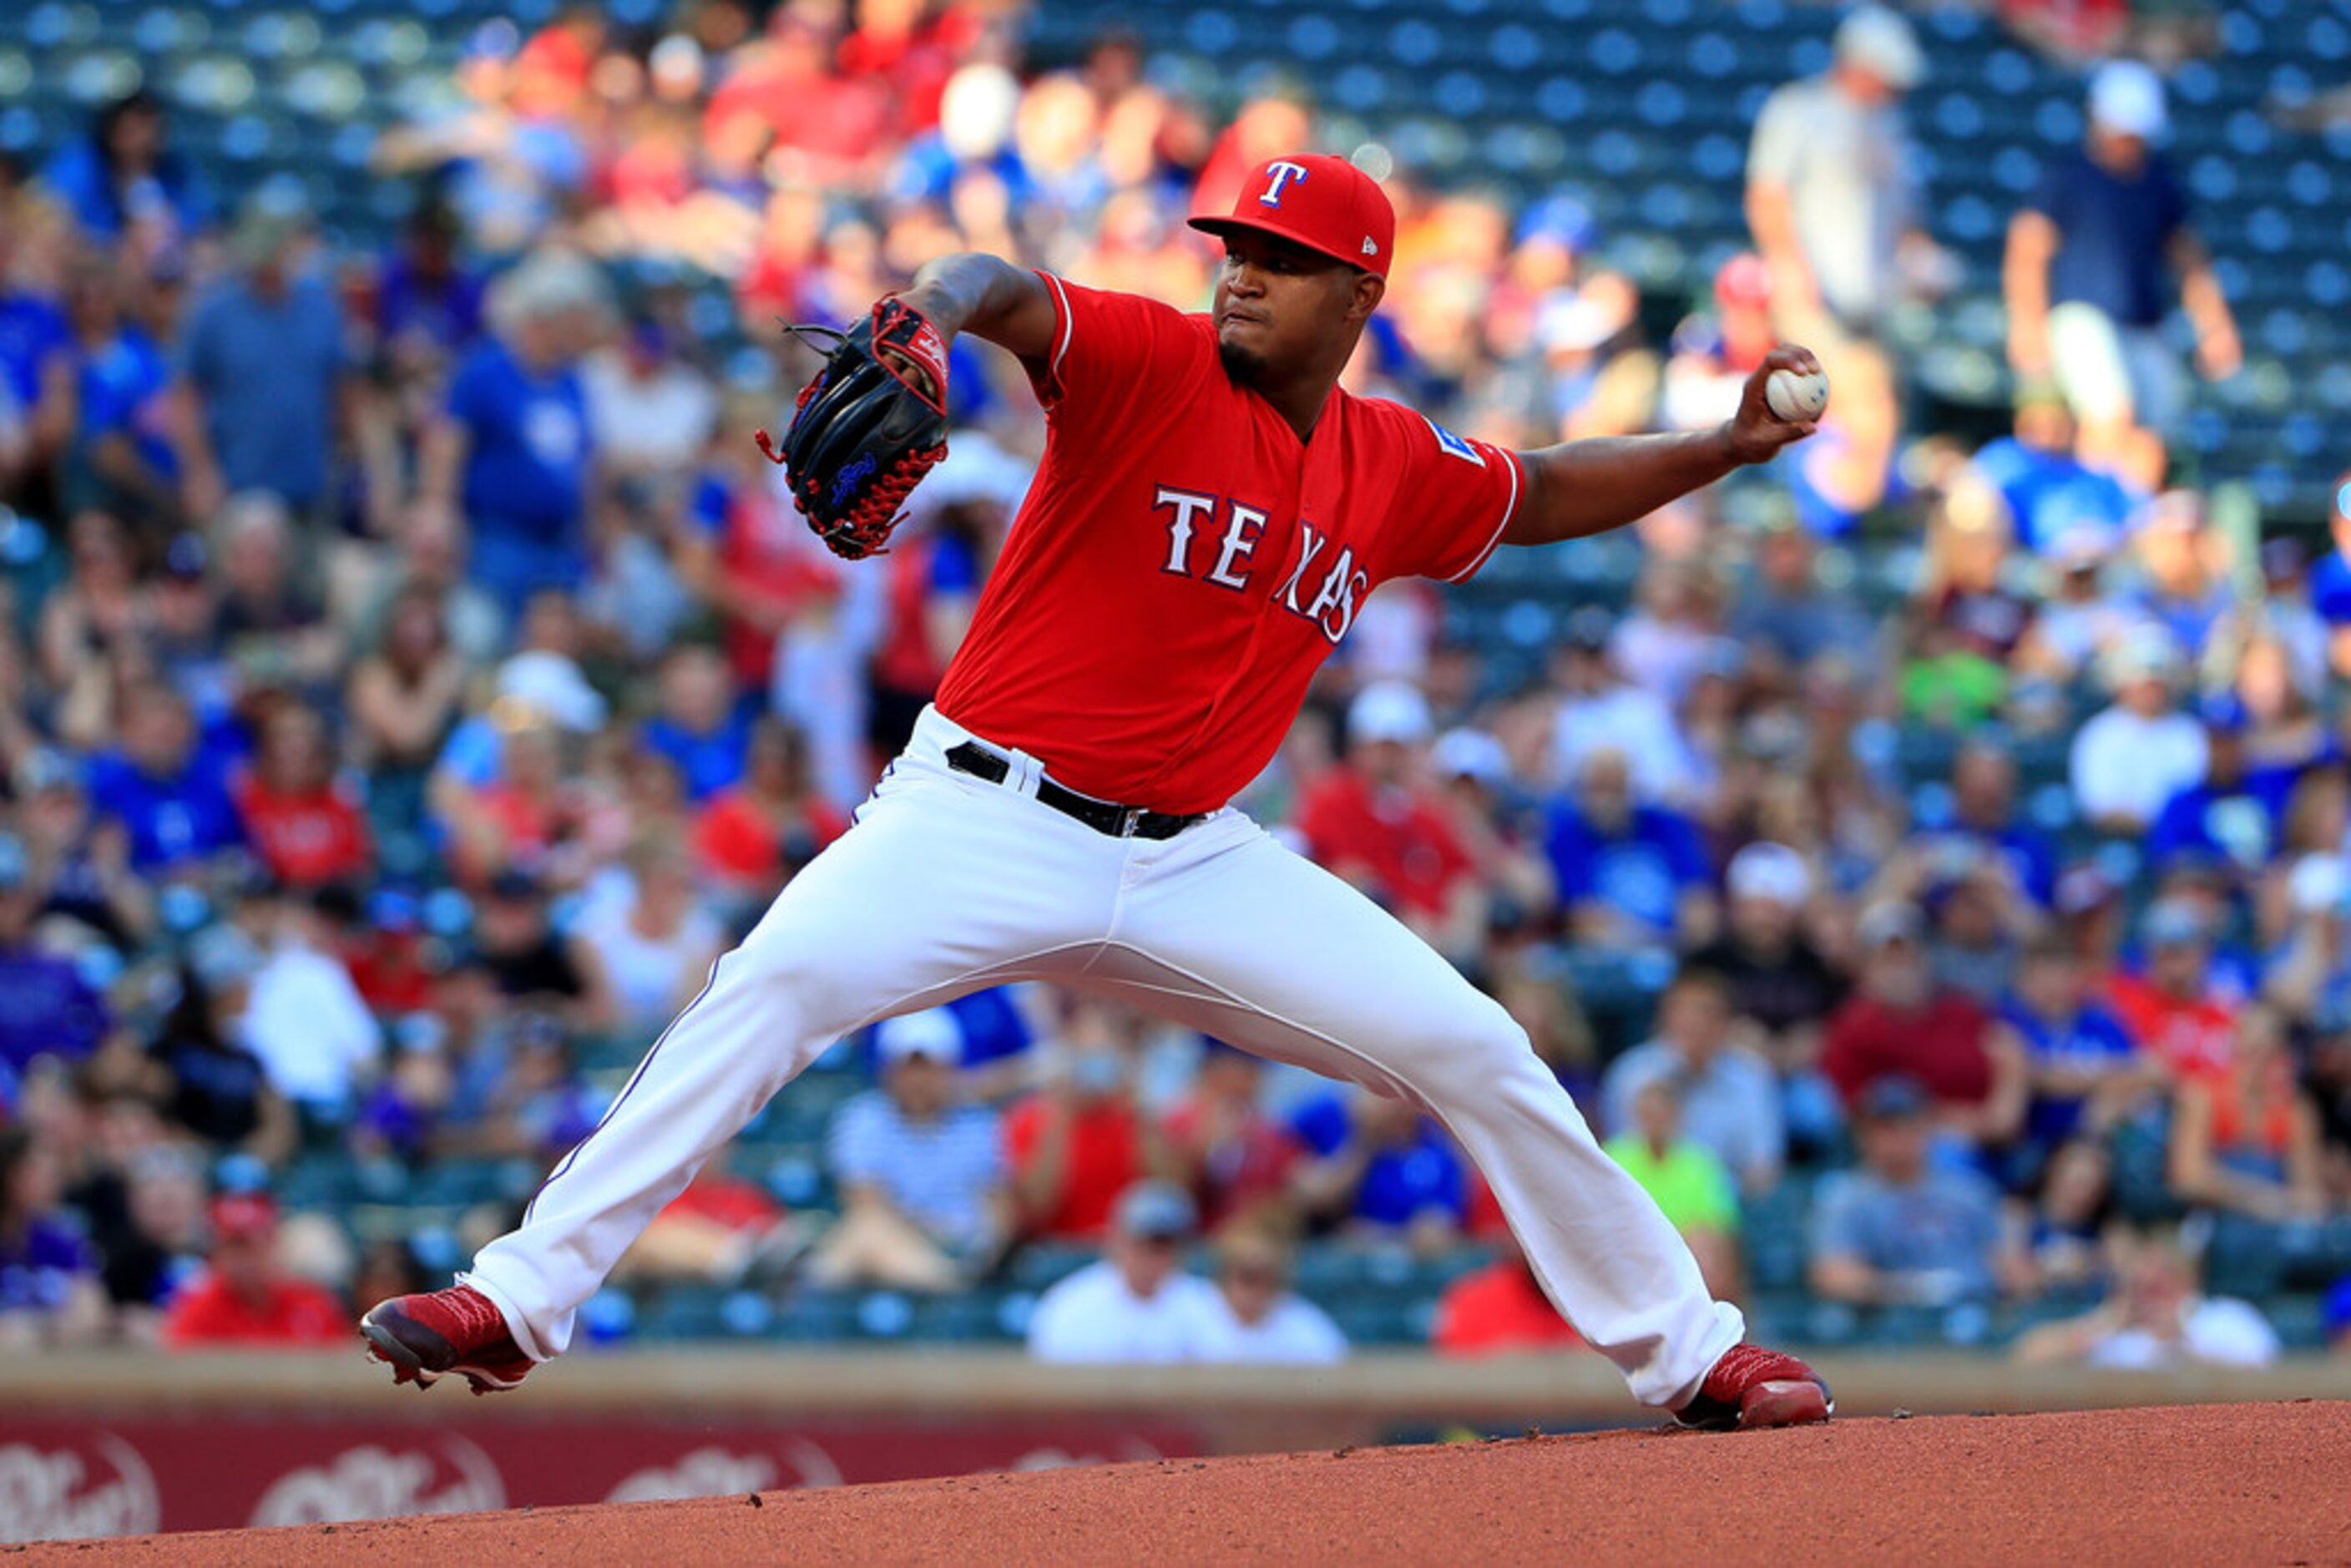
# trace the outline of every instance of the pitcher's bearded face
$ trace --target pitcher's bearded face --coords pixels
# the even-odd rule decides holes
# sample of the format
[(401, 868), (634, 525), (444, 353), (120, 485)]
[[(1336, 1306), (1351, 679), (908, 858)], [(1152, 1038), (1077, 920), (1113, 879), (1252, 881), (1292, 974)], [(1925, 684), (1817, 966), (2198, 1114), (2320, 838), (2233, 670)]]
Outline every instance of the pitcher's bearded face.
[(1311, 360), (1334, 337), (1349, 329), (1349, 316), (1356, 296), (1360, 270), (1278, 236), (1237, 230), (1225, 235), (1226, 255), (1217, 273), (1213, 309), (1220, 361), (1234, 383), (1249, 387)]

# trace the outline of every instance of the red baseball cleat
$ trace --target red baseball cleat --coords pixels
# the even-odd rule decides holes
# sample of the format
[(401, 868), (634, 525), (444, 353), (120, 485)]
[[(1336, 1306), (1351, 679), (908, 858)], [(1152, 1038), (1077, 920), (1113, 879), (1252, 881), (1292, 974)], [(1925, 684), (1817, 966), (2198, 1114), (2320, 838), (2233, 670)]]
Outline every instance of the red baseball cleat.
[(456, 1373), (467, 1378), (475, 1395), (515, 1389), (536, 1364), (517, 1344), (498, 1308), (481, 1292), (463, 1284), (434, 1292), (404, 1295), (380, 1302), (361, 1318), (360, 1327), (373, 1357), (392, 1366), (396, 1382), (428, 1387), (444, 1374)]
[(1807, 1364), (1791, 1355), (1743, 1343), (1725, 1353), (1708, 1372), (1696, 1394), (1674, 1416), (1684, 1427), (1705, 1430), (1729, 1430), (1783, 1427), (1827, 1421), (1834, 1409), (1834, 1398), (1826, 1384)]

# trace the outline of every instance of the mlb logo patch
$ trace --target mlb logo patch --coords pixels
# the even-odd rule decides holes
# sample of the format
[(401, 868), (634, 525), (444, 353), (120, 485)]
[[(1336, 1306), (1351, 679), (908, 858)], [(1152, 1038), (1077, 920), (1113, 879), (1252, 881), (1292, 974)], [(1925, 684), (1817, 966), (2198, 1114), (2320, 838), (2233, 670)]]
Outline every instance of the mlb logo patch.
[(1465, 439), (1442, 427), (1423, 414), (1424, 422), (1428, 424), (1441, 449), (1450, 455), (1482, 467), (1486, 466), (1486, 461), (1481, 454)]

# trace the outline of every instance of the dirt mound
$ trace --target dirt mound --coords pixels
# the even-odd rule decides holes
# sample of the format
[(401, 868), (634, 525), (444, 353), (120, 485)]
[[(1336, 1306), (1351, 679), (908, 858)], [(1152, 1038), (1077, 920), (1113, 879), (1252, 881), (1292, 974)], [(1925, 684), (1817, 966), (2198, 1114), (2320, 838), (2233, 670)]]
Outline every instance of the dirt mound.
[(157, 1565), (398, 1561), (827, 1561), (1098, 1563), (1116, 1560), (1364, 1562), (1769, 1559), (1968, 1562), (2341, 1561), (2351, 1559), (2351, 1513), (2341, 1506), (2351, 1469), (2351, 1404), (2294, 1404), (1842, 1422), (1826, 1427), (1725, 1436), (1636, 1431), (1449, 1447), (1349, 1450), (964, 1478), (667, 1503), (619, 1505), (34, 1547), (19, 1561), (89, 1563), (111, 1559)]

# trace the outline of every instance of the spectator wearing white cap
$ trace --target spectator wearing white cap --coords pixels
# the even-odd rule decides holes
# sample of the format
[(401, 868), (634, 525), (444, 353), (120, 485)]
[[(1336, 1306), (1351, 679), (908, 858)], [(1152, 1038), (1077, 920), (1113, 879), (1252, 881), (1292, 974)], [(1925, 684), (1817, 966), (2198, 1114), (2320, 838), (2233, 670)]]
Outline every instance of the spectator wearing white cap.
[(1811, 1070), (1817, 1061), (1822, 1025), (1844, 994), (1844, 983), (1813, 945), (1805, 930), (1805, 915), (1816, 880), (1802, 855), (1787, 845), (1760, 840), (1742, 848), (1732, 859), (1726, 873), (1727, 915), (1723, 936), (1692, 955), (1689, 963), (1724, 977), (1737, 1014), (1761, 1031), (1763, 1053), (1782, 1073), (1792, 1076)]
[(1401, 682), (1382, 682), (1364, 687), (1349, 707), (1345, 759), (1307, 791), (1298, 821), (1312, 858), (1390, 909), (1440, 951), (1460, 958), (1474, 955), (1484, 931), (1488, 903), (1473, 861), (1453, 827), (1449, 814), (1426, 781), (1425, 751), (1433, 730), (1426, 701), (1416, 689)]
[(428, 778), (427, 794), (433, 812), (445, 821), (463, 822), (478, 793), (499, 784), (507, 777), (511, 738), (536, 728), (582, 737), (601, 729), (608, 716), (608, 706), (569, 653), (535, 646), (517, 653), (498, 667), (489, 706), (461, 720), (448, 734)]
[(1558, 782), (1572, 785), (1582, 776), (1588, 756), (1602, 747), (1620, 753), (1630, 765), (1633, 789), (1639, 801), (1694, 809), (1701, 795), (1700, 769), (1669, 708), (1656, 694), (1625, 681), (1616, 667), (1611, 647), (1615, 623), (1610, 612), (1593, 604), (1569, 615), (1550, 674), (1562, 698), (1554, 722), (1553, 770)]
[(1823, 312), (1849, 329), (1868, 333), (1897, 300), (1902, 251), (1925, 256), (1935, 250), (1920, 227), (1919, 170), (1898, 99), (1927, 75), (1927, 59), (1908, 22), (1883, 5), (1863, 5), (1849, 13), (1835, 30), (1832, 68), (1823, 76), (1782, 86), (1765, 101), (1755, 126), (1748, 161), (1746, 210), (1756, 245), (1771, 270), (1775, 305), (1784, 331), (1819, 336), (1813, 325)]
[(2185, 401), (2180, 368), (2161, 333), (2167, 309), (2164, 270), (2176, 272), (2181, 301), (2196, 330), (2198, 365), (2213, 379), (2233, 374), (2242, 360), (2235, 322), (2208, 256), (2190, 227), (2188, 198), (2158, 148), (2168, 126), (2162, 82), (2144, 63), (2119, 60), (2102, 67), (2090, 80), (2086, 145), (2053, 162), (2039, 189), (2011, 222), (2003, 278), (2010, 321), (2010, 360), (2020, 377), (2054, 377), (2079, 418), (2084, 454), (2136, 464), (2130, 443), (2135, 428), (2160, 437), (2175, 426)]
[(2175, 706), (2173, 690), (2179, 659), (2168, 633), (2158, 626), (2140, 626), (2111, 650), (2104, 661), (2103, 674), (2116, 701), (2082, 726), (2072, 745), (2069, 772), (2081, 817), (2105, 833), (2136, 836), (2152, 823), (2174, 794), (2203, 779), (2209, 763), (2204, 727)]
[(1496, 735), (1482, 729), (1460, 727), (1439, 737), (1432, 750), (1431, 760), (1447, 818), (1494, 902), (1489, 916), (1497, 926), (1547, 914), (1556, 901), (1555, 880), (1536, 840), (1533, 816), (1513, 776), (1508, 748)]
[[(2045, 553), (2055, 571), (2015, 656), (2016, 673), (2068, 685), (2124, 639), (2139, 620), (2133, 607), (2107, 592), (2103, 579), (2117, 542), (2116, 533), (2095, 522), (2074, 522), (2057, 533)], [(2066, 462), (2072, 462), (2070, 415), (2060, 407), (2055, 412), (2066, 428)], [(1971, 466), (1971, 476), (1980, 477), (1985, 470)]]
[(835, 1113), (827, 1139), (827, 1164), (840, 1191), (841, 1219), (819, 1244), (810, 1264), (812, 1276), (831, 1285), (875, 1284), (918, 1291), (954, 1290), (994, 1260), (1010, 1226), (1006, 1168), (996, 1113), (984, 1106), (957, 1103), (956, 1076), (962, 1040), (960, 1025), (945, 1008), (933, 1008), (883, 1021), (873, 1033), (883, 1085), (852, 1098)]
[(595, 444), (577, 365), (603, 307), (602, 279), (590, 264), (570, 253), (549, 249), (536, 253), (501, 277), (486, 304), (491, 332), (470, 350), (454, 375), (444, 411), (428, 430), (420, 455), (419, 499), (430, 510), (464, 518), (474, 547), (469, 573), (513, 612), (537, 590), (552, 587), (577, 592), (589, 580), (589, 507), (598, 489)]

